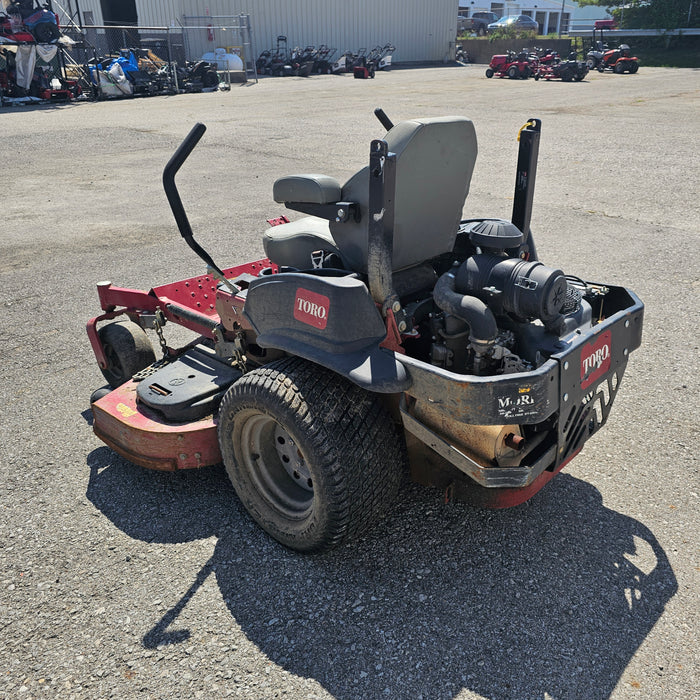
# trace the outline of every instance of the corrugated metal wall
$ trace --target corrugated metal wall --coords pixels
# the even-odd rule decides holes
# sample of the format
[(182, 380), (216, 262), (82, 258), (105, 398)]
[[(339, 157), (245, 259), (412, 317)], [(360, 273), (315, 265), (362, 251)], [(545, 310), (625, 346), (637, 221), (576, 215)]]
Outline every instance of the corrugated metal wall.
[[(441, 61), (450, 55), (456, 35), (457, 0), (158, 0), (135, 0), (140, 26), (166, 26), (183, 21), (183, 16), (227, 16), (249, 13), (253, 32), (253, 50), (256, 56), (263, 50), (274, 46), (277, 35), (287, 35), (290, 47), (325, 44), (337, 48), (339, 53), (364, 47), (369, 48), (390, 42), (396, 45), (395, 62)], [(81, 11), (93, 11), (96, 25), (102, 23), (100, 0), (80, 0)]]

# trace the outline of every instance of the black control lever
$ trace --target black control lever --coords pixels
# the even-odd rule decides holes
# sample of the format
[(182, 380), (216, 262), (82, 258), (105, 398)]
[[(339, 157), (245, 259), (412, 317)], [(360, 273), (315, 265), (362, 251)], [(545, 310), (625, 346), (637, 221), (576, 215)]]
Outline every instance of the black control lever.
[(374, 113), (377, 118), (388, 132), (394, 125), (393, 123), (386, 114), (383, 109), (379, 108), (374, 109)]
[(225, 279), (223, 273), (210, 256), (194, 239), (192, 230), (178, 191), (175, 182), (175, 176), (184, 162), (189, 156), (204, 134), (206, 127), (203, 123), (197, 123), (190, 131), (166, 165), (163, 172), (163, 182), (164, 190), (180, 233), (191, 249), (199, 256), (218, 278), (228, 286), (231, 291), (235, 291), (234, 287)]

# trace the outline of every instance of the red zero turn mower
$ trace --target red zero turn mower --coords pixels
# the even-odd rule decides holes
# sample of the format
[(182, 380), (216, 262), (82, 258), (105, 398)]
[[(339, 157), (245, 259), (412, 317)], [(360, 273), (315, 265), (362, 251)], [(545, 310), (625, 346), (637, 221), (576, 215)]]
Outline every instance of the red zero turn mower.
[[(126, 459), (150, 469), (177, 470), (223, 462), (241, 502), (263, 529), (286, 546), (305, 552), (330, 548), (365, 531), (389, 509), (408, 466), (413, 480), (444, 490), (446, 499), (462, 499), (498, 509), (522, 503), (542, 488), (606, 422), (630, 355), (641, 343), (644, 304), (628, 289), (569, 276), (539, 262), (530, 226), (541, 122), (533, 118), (521, 129), (512, 220), (461, 218), (477, 153), (474, 125), (464, 117), (414, 119), (393, 125), (380, 109), (377, 114), (388, 133), (370, 144), (369, 163), (343, 185), (329, 175), (285, 176), (274, 183), (274, 200), (308, 216), (290, 222), (283, 216), (262, 237), (267, 257), (221, 270), (195, 240), (175, 185), (175, 175), (206, 129), (197, 123), (165, 168), (163, 185), (182, 237), (207, 265), (208, 273), (142, 291), (98, 283), (102, 314), (88, 321), (87, 331), (99, 365), (109, 385), (91, 397), (95, 434)], [(183, 347), (169, 347), (163, 333), (168, 321), (196, 332), (197, 339)], [(164, 356), (157, 359), (144, 328), (157, 334)]]

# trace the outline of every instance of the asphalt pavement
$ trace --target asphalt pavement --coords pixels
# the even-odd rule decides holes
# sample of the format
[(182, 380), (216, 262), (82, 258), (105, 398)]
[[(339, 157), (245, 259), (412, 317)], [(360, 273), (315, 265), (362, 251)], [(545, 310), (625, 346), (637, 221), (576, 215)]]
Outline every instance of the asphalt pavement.
[[(0, 109), (4, 171), (0, 234), (0, 427), (0, 698), (381, 698), (432, 699), (697, 698), (700, 601), (698, 531), (700, 212), (699, 205), (700, 71), (642, 67), (636, 75), (591, 74), (581, 83), (487, 80), (481, 66), (445, 66), (378, 73), (374, 80), (353, 80), (351, 75), (272, 79), (209, 94)], [(343, 180), (367, 162), (370, 141), (384, 132), (371, 111), (379, 105), (392, 119), (459, 114), (474, 119), (480, 149), (464, 216), (510, 217), (519, 129), (531, 116), (543, 120), (532, 226), (542, 262), (587, 279), (629, 286), (646, 304), (643, 346), (633, 354), (608, 423), (561, 474), (530, 502), (507, 511), (485, 511), (445, 501), (440, 492), (408, 484), (391, 514), (366, 537), (325, 555), (304, 556), (288, 551), (257, 529), (239, 503), (221, 466), (172, 474), (144, 470), (119, 457), (92, 435), (89, 395), (103, 383), (85, 332), (85, 322), (99, 312), (95, 283), (101, 280), (143, 289), (203, 272), (205, 267), (179, 237), (161, 188), (162, 168), (195, 121), (209, 128), (177, 179), (196, 237), (222, 267), (260, 258), (265, 220), (285, 212), (271, 197), (275, 178), (299, 172), (321, 172)]]

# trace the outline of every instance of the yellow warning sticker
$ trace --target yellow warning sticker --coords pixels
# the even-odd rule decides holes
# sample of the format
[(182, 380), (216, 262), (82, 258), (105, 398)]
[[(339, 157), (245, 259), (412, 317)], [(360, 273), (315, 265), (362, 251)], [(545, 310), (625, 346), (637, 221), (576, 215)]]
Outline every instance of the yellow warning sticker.
[(127, 418), (136, 415), (137, 411), (126, 405), (121, 402), (117, 404), (116, 409), (123, 417)]

